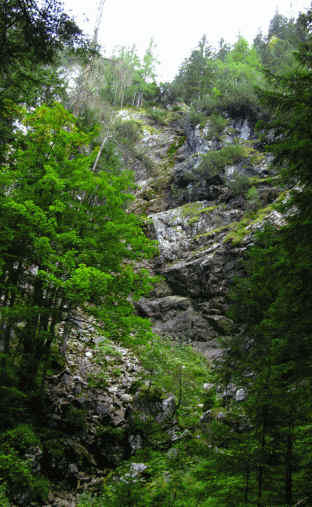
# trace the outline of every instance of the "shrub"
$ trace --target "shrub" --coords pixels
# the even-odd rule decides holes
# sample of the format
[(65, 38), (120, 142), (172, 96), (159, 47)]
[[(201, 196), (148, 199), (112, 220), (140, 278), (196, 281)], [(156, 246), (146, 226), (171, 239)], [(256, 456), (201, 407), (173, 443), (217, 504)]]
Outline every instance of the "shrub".
[(148, 155), (146, 150), (141, 148), (135, 148), (134, 151), (135, 156), (137, 159), (137, 160), (141, 161), (145, 168), (149, 171), (153, 171), (154, 167), (154, 163), (150, 156)]
[(209, 118), (209, 124), (208, 128), (209, 128), (207, 136), (208, 139), (212, 139), (213, 137), (220, 138), (221, 135), (228, 124), (229, 123), (227, 119), (220, 115), (221, 114), (213, 113)]
[[(1, 452), (0, 457), (0, 481), (3, 481), (7, 487), (7, 495), (10, 500), (20, 503), (27, 504), (33, 501), (41, 502), (47, 500), (50, 485), (48, 480), (44, 477), (34, 474), (32, 468), (31, 450), (39, 446), (40, 441), (30, 425), (25, 424), (21, 424), (5, 432), (0, 435)], [(6, 505), (2, 500), (1, 495), (4, 496), (4, 489), (0, 490), (1, 505)]]
[(165, 110), (160, 109), (156, 108), (152, 107), (154, 108), (148, 110), (147, 113), (149, 118), (151, 119), (156, 123), (160, 125), (165, 125), (167, 124), (168, 116), (168, 112)]
[(69, 406), (64, 414), (63, 418), (64, 430), (75, 433), (84, 431), (86, 426), (86, 412), (84, 409), (72, 406)]
[(125, 121), (120, 121), (116, 126), (116, 133), (119, 140), (122, 144), (129, 146), (134, 145), (138, 141), (140, 137), (141, 127), (139, 123), (134, 120), (127, 120)]
[(38, 446), (40, 442), (38, 438), (33, 431), (32, 427), (26, 424), (21, 424), (12, 429), (0, 435), (0, 441), (2, 450), (9, 452), (12, 450), (22, 456), (27, 452), (30, 448)]
[(260, 198), (258, 190), (257, 191), (256, 187), (253, 186), (248, 189), (246, 197), (247, 197), (248, 204), (248, 208), (254, 210), (258, 208), (260, 204)]
[(238, 145), (232, 145), (226, 146), (219, 150), (211, 150), (206, 155), (202, 155), (202, 159), (199, 167), (199, 171), (205, 176), (212, 177), (218, 175), (223, 172), (226, 166), (230, 166), (239, 162), (243, 159), (245, 155), (245, 151), (243, 146), (236, 144)]
[[(28, 505), (33, 501), (46, 501), (49, 493), (49, 481), (44, 477), (33, 475), (29, 462), (25, 459), (22, 459), (13, 452), (9, 454), (0, 454), (0, 480), (4, 482), (7, 486), (7, 494), (10, 500), (20, 503), (23, 502), (23, 505)], [(0, 491), (0, 495), (4, 493)]]
[(201, 111), (195, 109), (191, 109), (191, 111), (187, 114), (186, 119), (187, 124), (193, 127), (194, 127), (199, 124), (203, 126), (205, 124), (206, 118), (207, 120), (206, 114)]
[(227, 181), (227, 185), (228, 187), (232, 192), (235, 196), (244, 195), (247, 190), (248, 190), (249, 186), (250, 185), (248, 176), (244, 174), (239, 173), (235, 173), (232, 178)]

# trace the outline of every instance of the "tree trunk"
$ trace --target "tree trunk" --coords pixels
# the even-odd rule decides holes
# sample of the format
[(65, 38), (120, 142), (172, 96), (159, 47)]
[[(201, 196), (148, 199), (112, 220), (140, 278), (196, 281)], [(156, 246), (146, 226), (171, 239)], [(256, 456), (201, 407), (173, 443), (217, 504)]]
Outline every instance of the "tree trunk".
[(288, 427), (287, 441), (285, 471), (285, 502), (287, 506), (292, 507), (292, 485), (293, 463), (293, 425), (290, 423)]

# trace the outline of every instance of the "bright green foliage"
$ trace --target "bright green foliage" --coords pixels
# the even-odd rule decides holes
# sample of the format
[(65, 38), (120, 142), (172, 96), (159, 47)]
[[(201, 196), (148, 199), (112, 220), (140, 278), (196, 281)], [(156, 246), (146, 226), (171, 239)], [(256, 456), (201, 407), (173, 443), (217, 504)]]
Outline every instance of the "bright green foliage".
[(189, 59), (186, 59), (172, 85), (173, 93), (198, 109), (211, 113), (227, 112), (233, 117), (239, 116), (244, 117), (249, 116), (253, 119), (257, 116), (259, 103), (254, 89), (255, 85), (260, 85), (264, 80), (261, 70), (261, 61), (255, 48), (250, 48), (247, 42), (242, 36), (237, 41), (232, 48), (228, 47), (222, 52), (214, 53), (204, 37), (200, 42), (197, 49), (193, 51)]
[(207, 378), (207, 361), (197, 353), (189, 346), (181, 345), (177, 345), (166, 339), (151, 335), (145, 334), (140, 340), (137, 336), (132, 345), (135, 351), (147, 373), (147, 380), (152, 379), (152, 383), (154, 387), (166, 393), (173, 393), (179, 402), (179, 409), (178, 414), (181, 427), (187, 426), (198, 420), (200, 414), (193, 409), (201, 402), (203, 393), (202, 386)]
[(258, 103), (254, 88), (257, 85), (263, 82), (263, 78), (260, 67), (260, 60), (255, 49), (250, 47), (244, 38), (240, 37), (233, 47), (232, 51), (227, 54), (224, 60), (217, 60), (217, 67), (214, 94), (218, 99), (221, 109), (226, 111), (233, 116), (249, 116), (254, 117), (257, 115)]
[[(205, 478), (197, 476), (197, 470), (210, 454), (207, 439), (202, 434), (199, 423), (203, 403), (214, 405), (214, 395), (204, 393), (203, 384), (207, 379), (207, 361), (188, 346), (173, 343), (169, 340), (146, 334), (132, 338), (132, 346), (146, 372), (146, 376), (142, 379), (139, 393), (145, 405), (153, 407), (171, 393), (175, 395), (177, 406), (175, 413), (167, 420), (160, 423), (152, 417), (146, 417), (137, 421), (131, 421), (130, 431), (134, 434), (139, 433), (145, 442), (144, 448), (136, 452), (135, 456), (121, 464), (103, 483), (103, 492), (97, 498), (83, 494), (78, 505), (82, 507), (100, 506), (139, 505), (178, 505), (185, 506), (206, 504), (202, 501), (210, 498), (211, 489), (209, 473)], [(147, 464), (146, 472), (136, 477), (131, 477), (131, 462)], [(171, 443), (170, 432), (174, 429), (178, 439), (176, 443)]]
[[(5, 353), (13, 352), (17, 341), (22, 351), (23, 372), (29, 378), (35, 378), (40, 362), (48, 356), (51, 344), (59, 335), (58, 324), (66, 320), (70, 323), (74, 310), (78, 307), (94, 314), (102, 320), (107, 333), (115, 337), (121, 336), (130, 329), (132, 319), (132, 305), (128, 297), (139, 298), (150, 286), (150, 281), (145, 272), (133, 269), (132, 262), (153, 253), (154, 247), (141, 230), (141, 219), (125, 211), (131, 196), (127, 192), (132, 183), (130, 175), (126, 170), (118, 174), (108, 169), (99, 167), (96, 172), (91, 171), (96, 151), (90, 151), (89, 145), (95, 133), (85, 134), (77, 128), (74, 117), (65, 111), (61, 105), (56, 104), (52, 107), (42, 106), (34, 112), (25, 115), (24, 123), (27, 128), (26, 132), (19, 132), (6, 165), (2, 167), (0, 204), (1, 226), (0, 248), (1, 259), (2, 327), (5, 339)], [(13, 350), (10, 345), (10, 338), (15, 335)]]

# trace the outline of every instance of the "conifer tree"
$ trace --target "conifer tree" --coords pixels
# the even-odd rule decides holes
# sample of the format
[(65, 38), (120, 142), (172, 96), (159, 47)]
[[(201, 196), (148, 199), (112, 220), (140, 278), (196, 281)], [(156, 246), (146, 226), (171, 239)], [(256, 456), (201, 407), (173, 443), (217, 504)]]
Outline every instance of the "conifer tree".
[[(254, 446), (251, 471), (254, 476), (253, 491), (258, 506), (271, 504), (292, 506), (295, 502), (311, 503), (311, 493), (308, 483), (310, 472), (306, 465), (307, 456), (312, 457), (311, 443), (308, 435), (311, 422), (311, 367), (312, 361), (311, 322), (312, 308), (311, 304), (312, 272), (311, 250), (312, 244), (311, 228), (312, 220), (311, 195), (312, 190), (311, 153), (312, 54), (310, 28), (312, 12), (302, 18), (307, 30), (307, 38), (297, 55), (298, 62), (296, 71), (282, 75), (270, 74), (270, 90), (261, 92), (261, 98), (269, 109), (272, 120), (265, 126), (271, 132), (271, 143), (269, 149), (275, 156), (275, 165), (279, 167), (287, 190), (282, 208), (287, 218), (287, 224), (278, 228), (266, 228), (257, 238), (255, 247), (251, 249), (245, 267), (247, 276), (237, 284), (233, 294), (230, 313), (240, 332), (231, 340), (219, 369), (225, 385), (231, 382), (247, 391), (247, 397), (240, 407), (250, 427), (248, 434), (253, 435)], [(303, 441), (306, 445), (303, 453)]]

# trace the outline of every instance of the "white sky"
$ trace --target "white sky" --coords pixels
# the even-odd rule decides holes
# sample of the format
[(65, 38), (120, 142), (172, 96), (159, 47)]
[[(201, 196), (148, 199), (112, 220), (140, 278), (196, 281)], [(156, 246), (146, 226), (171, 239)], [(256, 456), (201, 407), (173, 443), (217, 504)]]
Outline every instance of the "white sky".
[[(197, 45), (203, 34), (207, 35), (208, 42), (215, 46), (222, 36), (226, 42), (234, 42), (239, 34), (244, 35), (251, 43), (260, 28), (266, 33), (271, 20), (277, 8), (280, 14), (297, 17), (298, 12), (306, 9), (311, 5), (311, 0), (106, 0), (99, 36), (99, 42), (103, 47), (106, 55), (110, 56), (115, 46), (136, 46), (139, 56), (143, 55), (152, 37), (157, 45), (156, 54), (160, 63), (157, 73), (162, 81), (170, 80), (174, 77), (181, 63)], [(93, 34), (98, 4), (99, 0), (63, 0), (66, 12), (73, 14), (79, 25), (89, 36)]]

